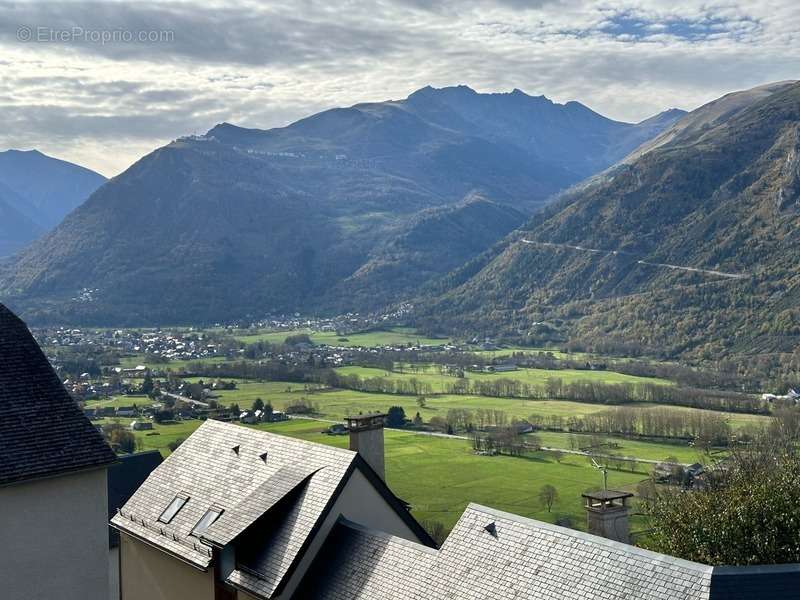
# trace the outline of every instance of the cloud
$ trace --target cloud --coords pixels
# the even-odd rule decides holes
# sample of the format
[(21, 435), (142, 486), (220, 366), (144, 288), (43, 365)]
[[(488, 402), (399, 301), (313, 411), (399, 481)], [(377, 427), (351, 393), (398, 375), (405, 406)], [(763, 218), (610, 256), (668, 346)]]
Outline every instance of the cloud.
[[(794, 0), (773, 0), (760, 4), (738, 0), (701, 4), (691, 0), (631, 0), (613, 3), (572, 0), (446, 0), (432, 3), (424, 0), (297, 0), (289, 2), (170, 0), (137, 3), (68, 1), (0, 2), (0, 105), (7, 124), (0, 136), (0, 147), (32, 147), (113, 174), (135, 161), (140, 155), (182, 135), (203, 132), (222, 120), (250, 127), (276, 127), (324, 108), (403, 97), (423, 85), (443, 86), (465, 83), (480, 91), (522, 90), (563, 102), (576, 99), (615, 119), (637, 121), (672, 106), (690, 109), (728, 92), (768, 81), (797, 77), (800, 41), (800, 9)], [(32, 40), (20, 41), (21, 27), (28, 27)], [(167, 36), (147, 41), (154, 32)]]

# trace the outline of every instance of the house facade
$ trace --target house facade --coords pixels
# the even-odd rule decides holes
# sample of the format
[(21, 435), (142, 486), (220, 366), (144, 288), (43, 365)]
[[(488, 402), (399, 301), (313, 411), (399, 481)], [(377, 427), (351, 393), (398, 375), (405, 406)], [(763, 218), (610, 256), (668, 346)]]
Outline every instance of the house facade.
[(0, 545), (2, 552), (0, 563), (0, 597), (33, 600), (82, 600), (109, 597), (106, 469), (115, 459), (114, 454), (65, 389), (23, 322), (0, 304), (0, 458)]

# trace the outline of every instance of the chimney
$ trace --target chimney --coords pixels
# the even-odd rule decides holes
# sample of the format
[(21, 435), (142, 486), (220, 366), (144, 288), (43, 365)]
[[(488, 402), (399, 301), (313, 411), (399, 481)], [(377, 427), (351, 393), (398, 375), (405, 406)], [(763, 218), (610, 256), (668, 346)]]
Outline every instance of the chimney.
[(385, 414), (378, 413), (350, 416), (346, 418), (349, 432), (349, 449), (358, 453), (383, 480), (385, 480), (384, 453), (384, 437), (383, 433)]
[(587, 513), (587, 523), (589, 533), (627, 544), (630, 543), (629, 526), (629, 512), (626, 500), (634, 495), (627, 492), (609, 490), (581, 494), (585, 501), (585, 509)]

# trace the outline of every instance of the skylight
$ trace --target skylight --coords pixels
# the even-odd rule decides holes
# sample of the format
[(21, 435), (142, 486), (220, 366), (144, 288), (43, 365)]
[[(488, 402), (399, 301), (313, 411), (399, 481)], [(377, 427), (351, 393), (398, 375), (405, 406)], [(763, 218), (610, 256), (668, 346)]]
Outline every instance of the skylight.
[(171, 521), (190, 498), (184, 494), (178, 494), (170, 503), (157, 520), (168, 525)]
[(220, 516), (223, 512), (222, 508), (212, 506), (197, 523), (190, 534), (198, 537), (204, 533)]

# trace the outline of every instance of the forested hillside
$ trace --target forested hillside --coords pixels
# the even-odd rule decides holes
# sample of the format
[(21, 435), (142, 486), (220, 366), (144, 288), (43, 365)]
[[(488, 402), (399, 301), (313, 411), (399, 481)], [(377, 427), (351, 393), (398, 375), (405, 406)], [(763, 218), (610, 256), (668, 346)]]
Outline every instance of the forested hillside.
[[(661, 354), (712, 357), (741, 352), (791, 351), (800, 341), (800, 247), (796, 233), (800, 224), (800, 83), (775, 86), (771, 93), (756, 95), (748, 105), (689, 129), (565, 197), (496, 248), (440, 282), (436, 298), (424, 304), (419, 321), (431, 329), (492, 332), (527, 341), (568, 340), (579, 346)], [(698, 119), (694, 112), (685, 119)]]
[[(637, 125), (611, 121), (575, 101), (562, 105), (517, 91), (507, 94), (479, 94), (465, 87), (439, 89), (425, 88), (400, 101), (366, 104), (322, 112), (283, 128), (264, 131), (219, 124), (203, 136), (180, 139), (148, 155), (96, 192), (54, 231), (34, 244), (0, 272), (0, 296), (30, 320), (102, 324), (145, 324), (215, 322), (288, 311), (324, 313), (366, 309), (415, 295), (422, 284), (479, 254), (511, 230), (555, 192), (615, 162), (681, 116), (673, 110)], [(479, 195), (487, 201), (458, 203)]]

